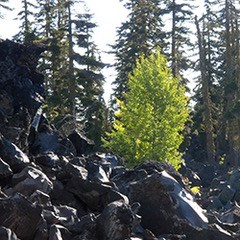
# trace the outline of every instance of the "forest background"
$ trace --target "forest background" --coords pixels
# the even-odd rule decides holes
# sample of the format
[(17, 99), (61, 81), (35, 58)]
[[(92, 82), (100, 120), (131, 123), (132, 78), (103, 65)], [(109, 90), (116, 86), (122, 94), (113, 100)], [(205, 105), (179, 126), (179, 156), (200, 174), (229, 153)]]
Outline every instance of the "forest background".
[[(114, 61), (104, 63), (97, 45), (93, 38), (96, 25), (90, 12), (85, 11), (85, 7), (75, 8), (79, 1), (61, 0), (38, 0), (34, 1), (22, 0), (17, 17), (20, 23), (18, 31), (14, 36), (13, 40), (25, 43), (31, 42), (48, 44), (48, 49), (38, 68), (46, 74), (46, 94), (47, 104), (43, 107), (49, 118), (62, 133), (66, 134), (73, 126), (80, 127), (90, 139), (94, 140), (97, 148), (101, 148), (103, 134), (111, 129), (114, 116), (113, 113), (117, 106), (116, 99), (124, 100), (124, 95), (128, 90), (128, 76), (135, 67), (136, 59), (142, 54), (149, 55), (153, 49), (160, 46), (163, 54), (167, 56), (169, 66), (174, 76), (181, 79), (181, 84), (188, 88), (190, 81), (196, 81), (196, 86), (193, 93), (189, 92), (194, 105), (191, 109), (191, 121), (188, 122), (184, 132), (185, 140), (180, 149), (185, 153), (185, 158), (201, 161), (222, 162), (232, 165), (240, 165), (240, 105), (239, 92), (240, 82), (239, 5), (239, 1), (229, 0), (204, 1), (203, 8), (199, 9), (199, 1), (189, 0), (183, 1), (171, 0), (139, 0), (119, 1), (127, 10), (128, 16), (117, 29), (116, 39), (110, 50), (114, 57)], [(104, 81), (102, 69), (113, 65), (117, 76), (113, 79), (113, 93), (111, 97), (109, 106), (105, 104), (103, 97), (104, 91), (103, 87)], [(11, 7), (8, 0), (0, 0), (1, 14)], [(106, 33), (102, 30), (102, 39)]]

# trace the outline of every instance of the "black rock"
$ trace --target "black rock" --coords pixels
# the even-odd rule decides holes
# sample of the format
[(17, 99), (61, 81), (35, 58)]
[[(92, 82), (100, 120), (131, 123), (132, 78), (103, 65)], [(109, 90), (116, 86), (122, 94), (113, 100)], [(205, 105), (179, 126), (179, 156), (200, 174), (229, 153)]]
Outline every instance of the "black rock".
[(26, 240), (32, 240), (36, 231), (39, 221), (40, 223), (42, 210), (41, 208), (30, 203), (26, 198), (19, 194), (17, 194), (12, 197), (8, 198), (4, 198), (0, 199), (0, 225), (5, 226), (3, 227), (9, 228), (16, 234), (18, 238)]
[(0, 179), (8, 178), (9, 177), (13, 175), (11, 174), (13, 174), (11, 169), (9, 165), (6, 163), (0, 158)]
[(103, 211), (97, 219), (97, 238), (100, 240), (118, 240), (129, 239), (131, 235), (132, 229), (134, 226), (135, 221), (134, 221), (137, 217), (131, 210), (130, 206), (125, 203), (121, 201), (117, 201), (110, 203)]
[(93, 152), (93, 149), (95, 145), (93, 141), (89, 140), (88, 138), (84, 136), (80, 133), (75, 130), (75, 131), (72, 132), (68, 137), (73, 144), (76, 150), (78, 156), (81, 156), (83, 154), (89, 154)]
[(12, 143), (7, 140), (0, 134), (0, 158), (11, 167), (12, 171), (15, 172), (21, 171), (30, 161), (27, 155), (20, 150), (16, 145)]
[(11, 229), (3, 227), (4, 226), (0, 226), (0, 239), (3, 240), (18, 240), (18, 239), (15, 233), (11, 231)]

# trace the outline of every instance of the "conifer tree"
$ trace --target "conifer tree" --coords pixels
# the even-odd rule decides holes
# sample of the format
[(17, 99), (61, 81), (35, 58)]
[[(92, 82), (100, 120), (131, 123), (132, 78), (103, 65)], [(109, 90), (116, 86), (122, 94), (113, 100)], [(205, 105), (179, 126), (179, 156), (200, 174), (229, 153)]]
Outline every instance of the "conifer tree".
[(116, 43), (113, 47), (113, 51), (116, 57), (116, 62), (115, 66), (117, 73), (116, 79), (113, 83), (114, 86), (113, 103), (114, 104), (116, 98), (123, 99), (123, 94), (128, 91), (127, 82), (128, 76), (132, 71), (135, 66), (137, 58), (142, 54), (148, 55), (154, 47), (159, 46), (164, 46), (163, 35), (161, 30), (162, 26), (162, 22), (159, 16), (159, 9), (155, 1), (151, 0), (130, 0), (125, 3), (125, 7), (130, 11), (128, 18), (120, 27), (117, 32), (117, 38)]
[(163, 13), (161, 17), (170, 17), (171, 21), (171, 31), (167, 30), (167, 35), (169, 36), (169, 40), (168, 40), (170, 44), (169, 49), (170, 49), (169, 58), (171, 65), (172, 72), (174, 76), (181, 76), (182, 80), (186, 87), (187, 80), (183, 76), (183, 72), (189, 69), (191, 64), (190, 58), (188, 53), (192, 48), (192, 44), (190, 36), (192, 34), (190, 30), (190, 26), (193, 19), (193, 12), (194, 4), (193, 6), (194, 0), (188, 0), (184, 1), (170, 0), (172, 1), (167, 0), (167, 1), (160, 2), (164, 9)]
[[(11, 9), (10, 7), (6, 5), (9, 1), (10, 0), (0, 0), (0, 9), (1, 12), (2, 11), (2, 9), (8, 10), (12, 10)], [(0, 16), (0, 18), (3, 18), (3, 15), (2, 15), (0, 11)]]
[(77, 44), (79, 51), (74, 53), (73, 59), (81, 66), (75, 70), (76, 87), (75, 92), (76, 90), (76, 109), (78, 113), (78, 118), (81, 119), (81, 123), (84, 131), (90, 139), (94, 140), (97, 149), (101, 144), (101, 137), (104, 133), (105, 119), (105, 113), (106, 109), (103, 97), (103, 88), (104, 78), (101, 73), (101, 69), (106, 65), (102, 63), (96, 44), (93, 42), (92, 37), (93, 31), (96, 26), (96, 24), (92, 22), (92, 16), (89, 12), (77, 15), (77, 18), (72, 21), (75, 26), (75, 35)]
[(69, 71), (69, 40), (68, 36), (69, 22), (68, 0), (46, 1), (39, 0), (40, 8), (37, 16), (36, 16), (39, 22), (39, 27), (41, 34), (42, 39), (46, 41), (49, 46), (48, 51), (45, 56), (45, 60), (40, 67), (45, 70), (47, 78), (46, 89), (47, 87), (47, 94), (46, 98), (47, 104), (45, 110), (50, 120), (56, 124), (56, 127), (59, 127), (63, 124), (62, 119), (64, 119), (67, 113), (70, 117), (72, 122), (76, 121), (75, 120), (75, 116), (72, 116), (72, 103), (71, 98), (69, 94), (69, 80), (70, 76), (68, 75)]
[(23, 0), (21, 1), (22, 5), (22, 9), (18, 14), (18, 19), (23, 23), (21, 24), (19, 33), (14, 36), (14, 40), (20, 41), (25, 43), (34, 41), (36, 38), (36, 33), (35, 28), (33, 24), (34, 14), (35, 14), (34, 11), (36, 7), (35, 5), (30, 2), (32, 1), (27, 0)]
[[(239, 96), (239, 33), (238, 35), (239, 4), (235, 1), (224, 0), (219, 3), (219, 1), (214, 1), (206, 0), (205, 3), (206, 10), (201, 20), (202, 22), (203, 47), (206, 54), (205, 65), (211, 103), (213, 122), (213, 129), (214, 141), (216, 148), (216, 156), (219, 160), (225, 158), (225, 162), (231, 165), (239, 165), (240, 157), (239, 139), (240, 131), (239, 119), (240, 115), (238, 110)], [(204, 96), (198, 93), (197, 102), (195, 106), (195, 114), (194, 116), (195, 124), (194, 128), (202, 132), (202, 135), (198, 135), (198, 139), (202, 139), (201, 151), (206, 153), (207, 151), (206, 145), (203, 144), (206, 139), (206, 129), (200, 129), (204, 124), (205, 119), (201, 112), (204, 112)], [(203, 117), (197, 118), (195, 117), (202, 115)]]
[(114, 130), (108, 134), (109, 140), (104, 142), (106, 147), (125, 158), (131, 166), (146, 160), (150, 160), (169, 161), (177, 168), (180, 162), (180, 154), (178, 150), (183, 138), (180, 131), (183, 131), (188, 115), (187, 99), (185, 95), (185, 89), (179, 83), (179, 79), (174, 77), (167, 66), (167, 59), (162, 55), (158, 49), (156, 53), (151, 54), (148, 58), (141, 57), (137, 63), (137, 65), (128, 81), (129, 92), (125, 94), (125, 102), (120, 102), (120, 110), (116, 113), (117, 117), (114, 123)]
[(225, 0), (225, 7), (223, 12), (223, 16), (225, 19), (225, 29), (224, 34), (225, 42), (224, 65), (224, 70), (225, 72), (223, 84), (225, 101), (226, 101), (224, 111), (225, 111), (226, 131), (227, 140), (229, 145), (229, 149), (227, 153), (227, 161), (232, 165), (239, 166), (240, 162), (240, 109), (239, 105), (240, 99), (239, 95), (240, 87), (240, 79), (239, 75), (240, 67), (239, 58), (240, 60), (239, 35), (239, 9), (237, 9), (237, 5), (236, 1)]
[[(201, 90), (203, 102), (204, 111), (203, 112), (203, 121), (204, 127), (206, 134), (206, 145), (208, 162), (209, 161), (214, 163), (216, 155), (215, 152), (214, 131), (213, 127), (212, 110), (212, 104), (210, 95), (209, 84), (209, 78), (211, 78), (211, 74), (210, 69), (206, 68), (210, 65), (206, 63), (207, 59), (207, 54), (204, 45), (203, 41), (203, 37), (200, 31), (199, 23), (197, 17), (195, 17), (196, 26), (197, 30), (198, 42), (199, 50), (200, 72), (201, 70)], [(211, 58), (207, 60), (211, 61)], [(210, 37), (208, 34), (208, 38)]]
[[(81, 13), (75, 16), (72, 11), (74, 8), (75, 1), (62, 0), (54, 1), (49, 1), (37, 0), (42, 9), (38, 13), (37, 18), (42, 38), (49, 42), (49, 51), (46, 55), (46, 59), (41, 66), (45, 70), (47, 77), (47, 101), (46, 110), (51, 119), (53, 120), (56, 127), (60, 129), (63, 134), (68, 134), (70, 130), (77, 128), (84, 131), (88, 137), (94, 140), (98, 148), (101, 143), (101, 135), (103, 132), (105, 108), (103, 97), (103, 76), (100, 71), (104, 66), (100, 59), (97, 48), (92, 39), (93, 30), (97, 26), (92, 21), (92, 15), (88, 13)], [(85, 11), (83, 5), (79, 5), (81, 12)]]
[(223, 120), (223, 91), (220, 85), (222, 81), (224, 73), (223, 66), (223, 54), (224, 50), (223, 45), (223, 41), (221, 37), (223, 31), (222, 26), (222, 22), (219, 21), (219, 11), (217, 7), (218, 2), (213, 0), (205, 0), (205, 9), (201, 18), (197, 21), (196, 21), (199, 52), (200, 57), (198, 62), (195, 66), (195, 70), (200, 70), (201, 76), (198, 80), (193, 99), (196, 103), (193, 112), (193, 124), (192, 131), (194, 136), (190, 146), (192, 156), (195, 160), (204, 161), (211, 161), (219, 159), (225, 153), (226, 145), (225, 136), (222, 122)]

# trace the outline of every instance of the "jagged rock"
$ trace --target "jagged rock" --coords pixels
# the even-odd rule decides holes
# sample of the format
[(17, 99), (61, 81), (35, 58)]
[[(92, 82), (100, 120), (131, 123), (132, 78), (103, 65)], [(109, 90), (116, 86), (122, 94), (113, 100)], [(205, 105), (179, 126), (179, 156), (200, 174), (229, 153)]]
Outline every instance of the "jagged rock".
[(58, 217), (59, 217), (59, 221), (63, 226), (68, 227), (73, 225), (80, 221), (79, 220), (77, 213), (77, 210), (74, 208), (64, 205), (66, 206), (55, 206), (55, 211)]
[(59, 228), (55, 225), (52, 225), (50, 229), (49, 240), (64, 240), (64, 239)]
[(72, 235), (68, 230), (68, 229), (60, 225), (55, 225), (55, 224), (50, 227), (50, 229), (49, 240), (72, 240)]
[(59, 158), (58, 155), (57, 155), (52, 152), (48, 152), (44, 154), (42, 154), (40, 155), (35, 157), (35, 160), (38, 164), (52, 168), (55, 168), (61, 164), (59, 163), (61, 163)]
[(95, 162), (89, 162), (86, 167), (88, 172), (88, 179), (92, 181), (105, 183), (109, 183), (109, 179), (106, 173), (100, 164)]
[(158, 240), (186, 240), (186, 235), (169, 234), (163, 234), (165, 235), (158, 236)]
[(235, 204), (236, 205), (231, 208), (221, 213), (219, 217), (220, 221), (224, 223), (228, 223), (232, 224), (235, 223), (239, 223), (240, 221), (240, 206), (235, 203)]
[(88, 154), (92, 153), (94, 145), (94, 143), (90, 140), (84, 136), (80, 133), (75, 130), (68, 136), (68, 138), (73, 144), (76, 150), (78, 156), (81, 156), (83, 154)]
[(56, 180), (53, 184), (53, 189), (50, 193), (51, 202), (55, 205), (67, 205), (77, 209), (79, 213), (83, 215), (86, 214), (85, 204), (84, 204), (77, 199), (74, 194), (73, 194), (65, 189), (65, 187), (60, 181)]
[(44, 77), (42, 74), (38, 73), (36, 69), (40, 55), (46, 48), (44, 46), (36, 44), (20, 44), (7, 40), (5, 41), (0, 41), (1, 56), (0, 59), (0, 82), (1, 86), (0, 95), (0, 119), (2, 120), (0, 126), (2, 134), (10, 141), (23, 149), (27, 148), (27, 138), (29, 134), (30, 124), (37, 110), (43, 102), (44, 86), (43, 88)]
[(37, 189), (36, 191), (32, 193), (32, 194), (29, 198), (30, 201), (34, 204), (40, 205), (43, 206), (49, 206), (51, 205), (50, 196), (47, 194)]
[(131, 210), (130, 206), (125, 203), (121, 201), (116, 201), (111, 203), (103, 210), (103, 211), (100, 215), (97, 220), (97, 236), (99, 240), (121, 240), (130, 238), (132, 230), (132, 229), (137, 222), (138, 224), (138, 216), (135, 215)]
[(3, 240), (18, 240), (18, 239), (15, 233), (11, 231), (11, 229), (3, 227), (4, 226), (0, 226), (0, 239)]
[(125, 168), (125, 172), (124, 170), (122, 175), (122, 170), (119, 172), (121, 173), (115, 176), (111, 179), (116, 185), (117, 186), (119, 191), (124, 194), (127, 195), (129, 194), (129, 184), (132, 182), (136, 182), (147, 177), (148, 176), (147, 171), (143, 169), (137, 170), (126, 170)]
[(8, 178), (9, 177), (13, 175), (11, 174), (13, 174), (11, 169), (9, 165), (6, 163), (0, 158), (0, 179)]
[(69, 139), (61, 137), (60, 133), (52, 126), (51, 126), (47, 120), (43, 115), (41, 108), (37, 110), (37, 112), (31, 125), (29, 137), (28, 139), (29, 143), (29, 151), (32, 155), (36, 156), (39, 155), (43, 155), (49, 152), (52, 152), (63, 156), (67, 156), (71, 155), (72, 156), (76, 155), (76, 150), (72, 143)]
[(213, 225), (208, 226), (208, 228), (194, 228), (190, 226), (186, 226), (186, 228), (183, 227), (184, 232), (185, 230), (186, 240), (193, 240), (191, 239), (197, 240), (201, 240), (205, 239), (210, 240), (236, 240), (240, 238), (236, 238), (233, 236), (228, 232), (224, 230), (216, 224), (211, 224)]
[(17, 185), (12, 186), (14, 187), (6, 192), (9, 194), (13, 194), (18, 192), (22, 194), (27, 197), (30, 197), (35, 191), (39, 190), (44, 193), (49, 194), (53, 187), (52, 183), (46, 175), (42, 172), (34, 167), (28, 166), (19, 173), (13, 175), (12, 181)]
[(65, 169), (65, 171), (70, 175), (68, 176), (81, 178), (85, 180), (86, 180), (88, 176), (88, 170), (81, 166), (78, 166), (74, 164), (68, 163), (64, 169)]
[(0, 156), (2, 160), (8, 164), (11, 168), (13, 172), (21, 171), (30, 161), (27, 155), (22, 152), (16, 145), (8, 141), (0, 134)]
[(230, 185), (226, 185), (228, 186), (225, 186), (223, 190), (221, 192), (218, 197), (222, 204), (225, 205), (230, 201), (232, 200), (236, 192), (236, 190), (232, 189)]
[(58, 132), (50, 127), (50, 126), (46, 124), (43, 124), (38, 127), (39, 128), (32, 145), (30, 150), (32, 154), (36, 155), (41, 154), (41, 155), (45, 153), (51, 152), (55, 152), (55, 153), (59, 150), (61, 138)]
[(142, 227), (149, 229), (156, 235), (164, 234), (172, 232), (175, 225), (182, 219), (187, 220), (191, 225), (199, 227), (203, 227), (207, 226), (207, 218), (203, 214), (203, 210), (197, 203), (193, 201), (192, 197), (179, 185), (177, 181), (164, 171), (160, 172), (162, 173), (157, 172), (139, 181), (130, 184), (130, 192), (129, 197), (130, 203), (139, 202), (141, 206), (138, 214), (142, 216)]
[(123, 161), (122, 163), (115, 155), (108, 153), (107, 155), (106, 153), (104, 157), (103, 155), (103, 159), (110, 163), (112, 168), (116, 167), (120, 165), (123, 165)]
[(0, 199), (0, 225), (5, 226), (3, 227), (10, 228), (16, 234), (18, 238), (26, 240), (32, 240), (37, 228), (39, 221), (40, 223), (42, 210), (40, 207), (32, 205), (26, 198), (19, 194), (17, 194), (12, 197)]
[(35, 234), (34, 236), (34, 240), (49, 240), (49, 230), (46, 220), (43, 218), (42, 218), (39, 223)]
[(11, 231), (11, 229), (0, 226), (0, 239), (3, 240), (18, 240), (18, 239), (15, 233)]
[(222, 209), (223, 207), (223, 205), (219, 198), (217, 196), (213, 196), (212, 198), (211, 196), (211, 201), (212, 207), (218, 210)]
[(79, 222), (77, 222), (73, 225), (71, 225), (70, 229), (75, 233), (79, 235), (80, 234), (84, 234), (84, 232), (88, 231), (90, 232), (94, 230), (94, 234), (95, 234), (96, 222), (96, 216), (92, 213), (91, 213), (83, 216)]
[(102, 211), (106, 205), (107, 206), (110, 203), (117, 200), (122, 200), (128, 202), (128, 198), (115, 190), (110, 186), (102, 183), (90, 182), (90, 181), (75, 177), (73, 177), (68, 183), (66, 187), (67, 190), (72, 193), (78, 197), (93, 211)]

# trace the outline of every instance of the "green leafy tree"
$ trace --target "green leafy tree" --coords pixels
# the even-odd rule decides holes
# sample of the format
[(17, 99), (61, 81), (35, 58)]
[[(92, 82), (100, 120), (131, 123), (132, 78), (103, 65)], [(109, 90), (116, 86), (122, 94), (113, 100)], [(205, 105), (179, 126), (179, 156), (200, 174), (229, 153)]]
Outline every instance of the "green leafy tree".
[(181, 155), (178, 149), (183, 139), (181, 133), (184, 129), (188, 115), (187, 98), (184, 93), (185, 91), (184, 87), (179, 83), (179, 79), (174, 77), (168, 67), (166, 58), (162, 55), (158, 49), (156, 53), (152, 53), (149, 57), (145, 58), (142, 56), (137, 63), (136, 67), (129, 79), (128, 86), (130, 90), (125, 95), (126, 102), (120, 101), (120, 110), (116, 113), (117, 117), (114, 123), (114, 130), (108, 134), (109, 140), (105, 140), (105, 147), (118, 154), (122, 155), (128, 162), (130, 166), (134, 165), (145, 160), (150, 160), (169, 161), (177, 168), (181, 161)]

